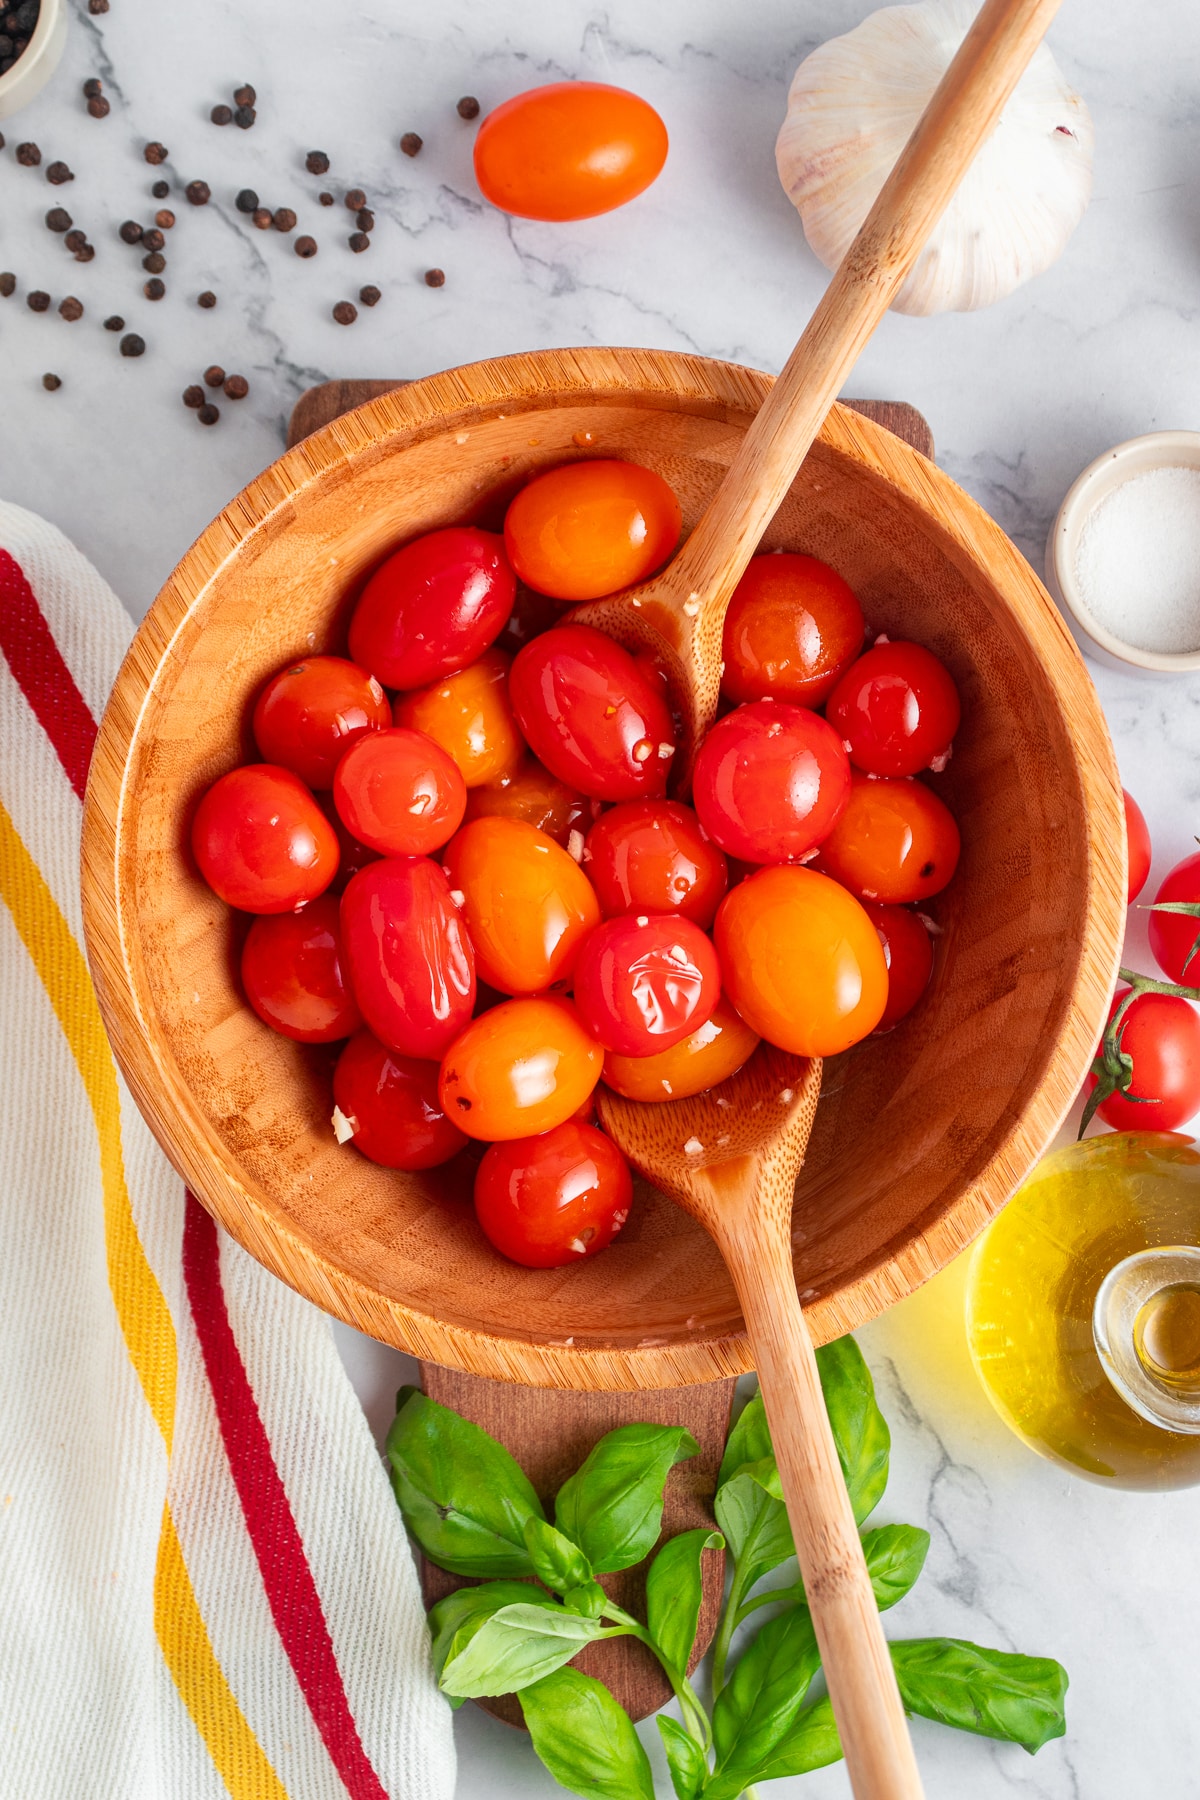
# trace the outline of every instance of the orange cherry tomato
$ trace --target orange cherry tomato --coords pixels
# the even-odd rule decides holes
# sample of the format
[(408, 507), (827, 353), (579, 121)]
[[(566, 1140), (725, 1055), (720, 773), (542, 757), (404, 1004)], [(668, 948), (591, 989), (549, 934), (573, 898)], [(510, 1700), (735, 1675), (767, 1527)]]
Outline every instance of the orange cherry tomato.
[(474, 950), (479, 977), (491, 986), (507, 994), (535, 994), (570, 978), (584, 940), (600, 922), (600, 906), (590, 883), (572, 857), (548, 835), (519, 820), (491, 816), (466, 825), (446, 847), (442, 859), (453, 891), (463, 895), (462, 911)]
[(671, 488), (655, 471), (634, 463), (604, 459), (562, 465), (535, 478), (515, 496), (507, 512), (504, 531), (508, 557), (521, 580), (538, 591), (563, 601), (576, 602), (608, 595), (644, 579), (668, 559), (678, 542), (681, 524), (680, 506)]
[(483, 195), (496, 207), (518, 216), (550, 221), (585, 219), (613, 210), (642, 193), (659, 175), (668, 153), (668, 136), (662, 120), (645, 100), (621, 88), (595, 82), (567, 81), (532, 89), (501, 104), (484, 119), (477, 134), (474, 156), (476, 178)]
[(472, 1138), (493, 1142), (531, 1136), (551, 1130), (573, 1116), (589, 1097), (602, 1071), (603, 1051), (584, 1029), (573, 1006), (564, 999), (544, 997), (512, 999), (474, 1019), (451, 1045), (444, 1058), (439, 1083), (440, 1102), (447, 1117)]
[(398, 696), (394, 708), (394, 724), (425, 732), (453, 758), (468, 789), (497, 781), (516, 768), (525, 748), (509, 702), (507, 680), (511, 660), (500, 651), (490, 650), (472, 664), (430, 687)]
[(464, 823), (488, 816), (520, 820), (544, 832), (565, 848), (569, 843), (572, 831), (585, 833), (592, 822), (594, 808), (588, 799), (553, 775), (531, 756), (525, 756), (515, 769), (496, 780), (469, 791)]
[(628, 801), (606, 810), (591, 828), (584, 846), (584, 866), (607, 918), (630, 912), (675, 912), (708, 929), (729, 881), (725, 857), (704, 831), (696, 814), (684, 804), (663, 800)]
[(758, 1036), (723, 996), (708, 1020), (687, 1038), (666, 1050), (646, 1057), (632, 1057), (609, 1053), (605, 1059), (603, 1077), (605, 1084), (626, 1099), (657, 1102), (688, 1097), (718, 1085), (742, 1067), (760, 1042)]
[(876, 930), (861, 904), (834, 880), (807, 867), (781, 866), (762, 869), (728, 893), (718, 912), (714, 932), (726, 994), (752, 1029), (782, 1049), (808, 1057), (833, 1055), (860, 1041), (878, 1025), (888, 1000), (888, 977), (884, 953)]
[(854, 774), (850, 799), (839, 821), (821, 847), (818, 866), (860, 899), (897, 905), (922, 900), (942, 890), (952, 878), (959, 860), (960, 836), (953, 817), (940, 799), (919, 781), (909, 778), (870, 778)]
[(852, 589), (833, 568), (813, 556), (788, 553), (758, 555), (751, 560), (731, 599), (724, 626), (722, 693), (737, 703), (771, 698), (809, 707), (820, 706), (861, 649), (865, 632), (864, 616)]

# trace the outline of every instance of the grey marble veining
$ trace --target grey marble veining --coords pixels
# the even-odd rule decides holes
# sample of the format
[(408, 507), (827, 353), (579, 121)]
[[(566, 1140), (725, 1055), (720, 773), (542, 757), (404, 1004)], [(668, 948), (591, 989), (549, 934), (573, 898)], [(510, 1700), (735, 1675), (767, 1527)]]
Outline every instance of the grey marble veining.
[[(74, 0), (69, 49), (55, 84), (4, 129), (10, 147), (0, 154), (0, 266), (19, 274), (19, 296), (0, 302), (0, 493), (59, 522), (140, 615), (180, 553), (235, 491), (278, 453), (293, 400), (324, 376), (417, 375), (487, 355), (540, 346), (603, 343), (683, 348), (777, 370), (825, 283), (773, 172), (773, 143), (792, 70), (805, 51), (866, 13), (866, 0), (652, 0), (361, 0), (351, 9), (316, 0), (118, 0), (98, 19)], [(894, 1429), (894, 1479), (880, 1516), (927, 1524), (934, 1538), (926, 1579), (889, 1621), (899, 1635), (941, 1631), (1061, 1657), (1071, 1672), (1068, 1738), (1037, 1756), (917, 1725), (929, 1800), (1192, 1800), (1199, 1794), (1200, 1500), (1108, 1494), (1033, 1458), (1002, 1427), (970, 1374), (961, 1324), (961, 1267), (861, 1334)], [(943, 466), (991, 512), (1039, 567), (1047, 526), (1067, 485), (1092, 457), (1119, 439), (1156, 428), (1200, 425), (1200, 33), (1192, 0), (1067, 0), (1051, 41), (1095, 114), (1096, 196), (1058, 266), (991, 311), (926, 320), (889, 317), (862, 358), (853, 391), (914, 401), (932, 421)], [(470, 176), (473, 127), (456, 118), (455, 100), (470, 91), (487, 107), (528, 85), (569, 75), (610, 80), (641, 91), (667, 119), (673, 145), (664, 177), (628, 210), (561, 227), (507, 219), (482, 204)], [(1095, 669), (1126, 780), (1149, 816), (1158, 874), (1189, 849), (1200, 822), (1200, 681), (1156, 683)], [(461, 1800), (559, 1794), (520, 1738), (468, 1706), (460, 1715)], [(160, 173), (172, 182), (166, 299), (145, 301), (140, 255), (115, 236), (123, 218), (151, 222), (150, 184)], [(248, 376), (252, 392), (207, 432), (178, 398), (212, 361)], [(399, 1359), (343, 1332), (339, 1338), (376, 1423), (386, 1411)], [(212, 127), (207, 112), (243, 79), (257, 86), (259, 122), (249, 133)], [(232, 203), (241, 186), (299, 213), (297, 233), (258, 232)], [(77, 266), (41, 218), (62, 203), (98, 248), (94, 263)], [(341, 191), (363, 186), (378, 220), (369, 253), (353, 256)], [(80, 323), (29, 313), (22, 296), (32, 286), (85, 302)], [(114, 311), (148, 340), (146, 357), (124, 362), (100, 321)], [(331, 307), (371, 281), (384, 298), (347, 330), (332, 322)], [(849, 1791), (834, 1769), (775, 1791), (827, 1800)], [(112, 115), (90, 120), (78, 89), (94, 73), (104, 80)], [(17, 167), (11, 147), (25, 137), (42, 145), (42, 170)], [(305, 174), (303, 153), (319, 146), (334, 159), (328, 179)], [(69, 161), (77, 180), (51, 189), (43, 169), (54, 156)], [(194, 210), (180, 191), (194, 177), (211, 183), (213, 202)], [(300, 231), (318, 238), (319, 256), (305, 263), (291, 249)], [(141, 160), (147, 139), (170, 147), (162, 171)], [(396, 148), (407, 129), (426, 139), (415, 161)], [(214, 313), (194, 305), (206, 286), (220, 294)], [(429, 266), (446, 270), (443, 289), (423, 285)], [(58, 394), (42, 392), (44, 370), (64, 378)], [(333, 210), (316, 204), (323, 185), (340, 195)]]

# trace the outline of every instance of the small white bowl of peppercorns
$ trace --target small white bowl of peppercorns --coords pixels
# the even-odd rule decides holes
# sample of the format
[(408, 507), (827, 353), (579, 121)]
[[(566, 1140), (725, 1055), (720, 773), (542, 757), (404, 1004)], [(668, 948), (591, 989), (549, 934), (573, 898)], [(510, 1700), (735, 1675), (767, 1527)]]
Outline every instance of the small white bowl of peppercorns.
[(0, 0), (0, 120), (11, 116), (28, 103), (46, 84), (59, 64), (65, 44), (67, 31), (67, 0)]

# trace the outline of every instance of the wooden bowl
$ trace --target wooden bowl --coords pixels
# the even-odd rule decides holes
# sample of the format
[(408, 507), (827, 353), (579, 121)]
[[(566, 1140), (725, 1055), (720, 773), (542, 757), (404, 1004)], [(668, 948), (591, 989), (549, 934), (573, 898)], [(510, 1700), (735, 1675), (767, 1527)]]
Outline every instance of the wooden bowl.
[[(708, 1237), (662, 1197), (644, 1190), (613, 1249), (565, 1271), (524, 1271), (494, 1254), (473, 1222), (469, 1165), (412, 1176), (383, 1171), (333, 1140), (329, 1062), (267, 1030), (242, 1001), (235, 973), (237, 925), (196, 874), (187, 847), (190, 816), (202, 790), (252, 751), (246, 723), (254, 691), (286, 659), (340, 645), (348, 608), (364, 577), (388, 551), (417, 534), (464, 518), (496, 523), (503, 500), (534, 470), (577, 456), (626, 456), (659, 469), (676, 490), (689, 528), (715, 488), (770, 379), (745, 368), (664, 352), (592, 349), (510, 357), (426, 378), (335, 421), (269, 467), (210, 525), (170, 578), (135, 638), (105, 715), (90, 777), (84, 831), (84, 905), (93, 975), (115, 1051), (139, 1105), (183, 1178), (238, 1240), (290, 1285), (365, 1332), (436, 1363), (537, 1385), (622, 1389), (699, 1382), (747, 1369), (747, 1347), (732, 1285)], [(985, 514), (932, 464), (871, 423), (836, 407), (764, 542), (826, 557), (853, 584), (874, 627), (924, 642), (949, 664), (963, 694), (964, 720), (942, 788), (963, 830), (963, 859), (953, 884), (931, 907), (942, 927), (932, 988), (901, 1027), (831, 1062), (795, 1209), (796, 1275), (816, 1338), (826, 1340), (875, 1316), (953, 1258), (996, 1213), (1050, 1141), (1086, 1073), (1114, 985), (1126, 904), (1121, 792), (1103, 716), (1071, 637), (1027, 564)]]

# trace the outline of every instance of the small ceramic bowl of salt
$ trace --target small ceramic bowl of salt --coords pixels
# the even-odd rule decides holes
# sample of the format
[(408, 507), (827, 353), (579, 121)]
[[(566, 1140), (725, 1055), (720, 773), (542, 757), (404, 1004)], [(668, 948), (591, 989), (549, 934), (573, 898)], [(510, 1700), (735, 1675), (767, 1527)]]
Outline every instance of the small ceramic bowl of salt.
[(1046, 547), (1046, 582), (1087, 654), (1111, 665), (1153, 673), (1174, 674), (1200, 670), (1200, 432), (1163, 431), (1125, 441), (1093, 462), (1070, 487), (1051, 528)]

